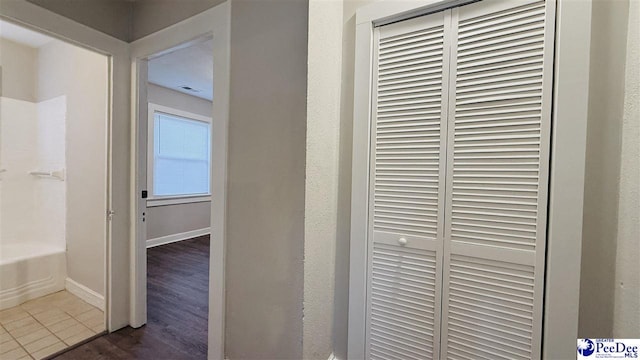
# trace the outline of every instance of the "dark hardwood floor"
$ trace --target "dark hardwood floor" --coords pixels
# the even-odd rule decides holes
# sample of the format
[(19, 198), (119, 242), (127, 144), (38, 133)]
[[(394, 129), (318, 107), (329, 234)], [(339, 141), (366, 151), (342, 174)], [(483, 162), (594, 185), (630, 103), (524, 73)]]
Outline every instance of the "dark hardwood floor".
[(55, 360), (101, 359), (207, 359), (208, 291), (209, 246), (209, 235), (148, 249), (148, 323), (139, 329), (128, 327), (93, 340), (56, 357)]

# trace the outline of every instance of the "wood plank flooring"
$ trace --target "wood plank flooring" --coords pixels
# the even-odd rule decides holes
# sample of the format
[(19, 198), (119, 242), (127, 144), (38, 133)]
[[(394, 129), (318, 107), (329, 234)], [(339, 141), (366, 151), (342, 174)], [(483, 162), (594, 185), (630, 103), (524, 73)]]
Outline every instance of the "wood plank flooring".
[(148, 249), (148, 324), (138, 329), (128, 327), (107, 335), (100, 337), (56, 357), (55, 360), (114, 359), (206, 359), (207, 353), (209, 244), (209, 235)]

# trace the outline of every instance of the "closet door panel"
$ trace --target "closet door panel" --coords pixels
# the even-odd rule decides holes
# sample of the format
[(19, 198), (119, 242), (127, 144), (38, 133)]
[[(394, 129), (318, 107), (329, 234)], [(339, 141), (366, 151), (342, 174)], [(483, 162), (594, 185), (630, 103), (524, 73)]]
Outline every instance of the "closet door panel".
[(441, 294), (445, 156), (447, 99), (445, 95), (448, 84), (448, 43), (449, 23), (445, 24), (444, 12), (377, 28), (374, 34), (374, 80), (372, 105), (369, 230), (369, 254), (366, 347), (367, 359), (429, 359), (438, 358), (440, 339)]
[(528, 359), (540, 357), (549, 153), (554, 4), (541, 1), (484, 1), (454, 9), (453, 17), (452, 67), (449, 98), (450, 106), (448, 149), (446, 229), (443, 302), (443, 357), (450, 359)]

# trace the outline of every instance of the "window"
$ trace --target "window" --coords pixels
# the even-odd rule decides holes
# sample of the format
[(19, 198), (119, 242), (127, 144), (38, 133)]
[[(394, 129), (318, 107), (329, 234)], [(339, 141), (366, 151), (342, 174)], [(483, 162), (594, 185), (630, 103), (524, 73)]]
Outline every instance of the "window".
[(178, 201), (173, 203), (190, 202), (189, 198), (210, 196), (210, 163), (211, 141), (211, 119), (200, 115), (193, 114), (154, 104), (149, 104), (148, 185), (151, 201), (170, 197), (179, 199), (188, 198), (184, 201)]

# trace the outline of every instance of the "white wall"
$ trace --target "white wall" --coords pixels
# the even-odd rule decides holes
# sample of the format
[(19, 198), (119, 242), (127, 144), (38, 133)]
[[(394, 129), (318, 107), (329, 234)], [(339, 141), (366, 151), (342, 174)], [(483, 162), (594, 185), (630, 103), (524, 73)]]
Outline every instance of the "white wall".
[(311, 0), (309, 12), (309, 39), (307, 159), (306, 167), (307, 177), (305, 211), (305, 281), (304, 352), (305, 358), (326, 359), (332, 350), (337, 359), (346, 359), (348, 323), (348, 291), (351, 188), (351, 153), (352, 141), (355, 45), (355, 12), (360, 7), (374, 1), (332, 1)]
[(640, 266), (638, 262), (638, 256), (640, 252), (640, 243), (639, 239), (640, 229), (640, 0), (630, 1), (627, 40), (624, 105), (622, 128), (622, 138), (618, 214), (618, 224), (616, 262), (614, 315), (613, 334), (614, 338), (637, 338), (640, 333)]
[(62, 95), (66, 95), (68, 109), (66, 131), (67, 135), (66, 150), (67, 217), (66, 222), (67, 248), (67, 268), (69, 278), (104, 296), (106, 231), (106, 155), (107, 75), (108, 70), (106, 57), (62, 42), (53, 42), (40, 48), (38, 63), (38, 95), (40, 101), (48, 100)]
[(305, 212), (305, 238), (303, 353), (303, 359), (327, 359), (333, 350), (333, 324), (336, 244), (338, 213), (338, 189), (340, 140), (340, 92), (341, 80), (343, 3), (339, 1), (310, 0), (309, 5), (309, 16), (307, 110)]
[[(147, 208), (147, 239), (153, 239), (208, 228), (210, 227), (211, 217), (211, 201), (194, 203), (158, 206)], [(212, 102), (207, 100), (185, 94), (166, 88), (152, 84), (148, 84), (148, 102), (161, 105), (209, 117), (211, 117), (212, 109)]]
[(2, 38), (0, 38), (0, 68), (2, 68), (0, 75), (0, 96), (21, 100), (33, 102), (37, 102), (37, 49)]
[(583, 234), (579, 318), (579, 337), (613, 337), (613, 322), (616, 261), (616, 250), (618, 226), (618, 202), (621, 144), (621, 134), (625, 85), (625, 68), (627, 43), (626, 38), (629, 1), (620, 1), (594, 0), (593, 5), (592, 20), (589, 99), (583, 225)]

